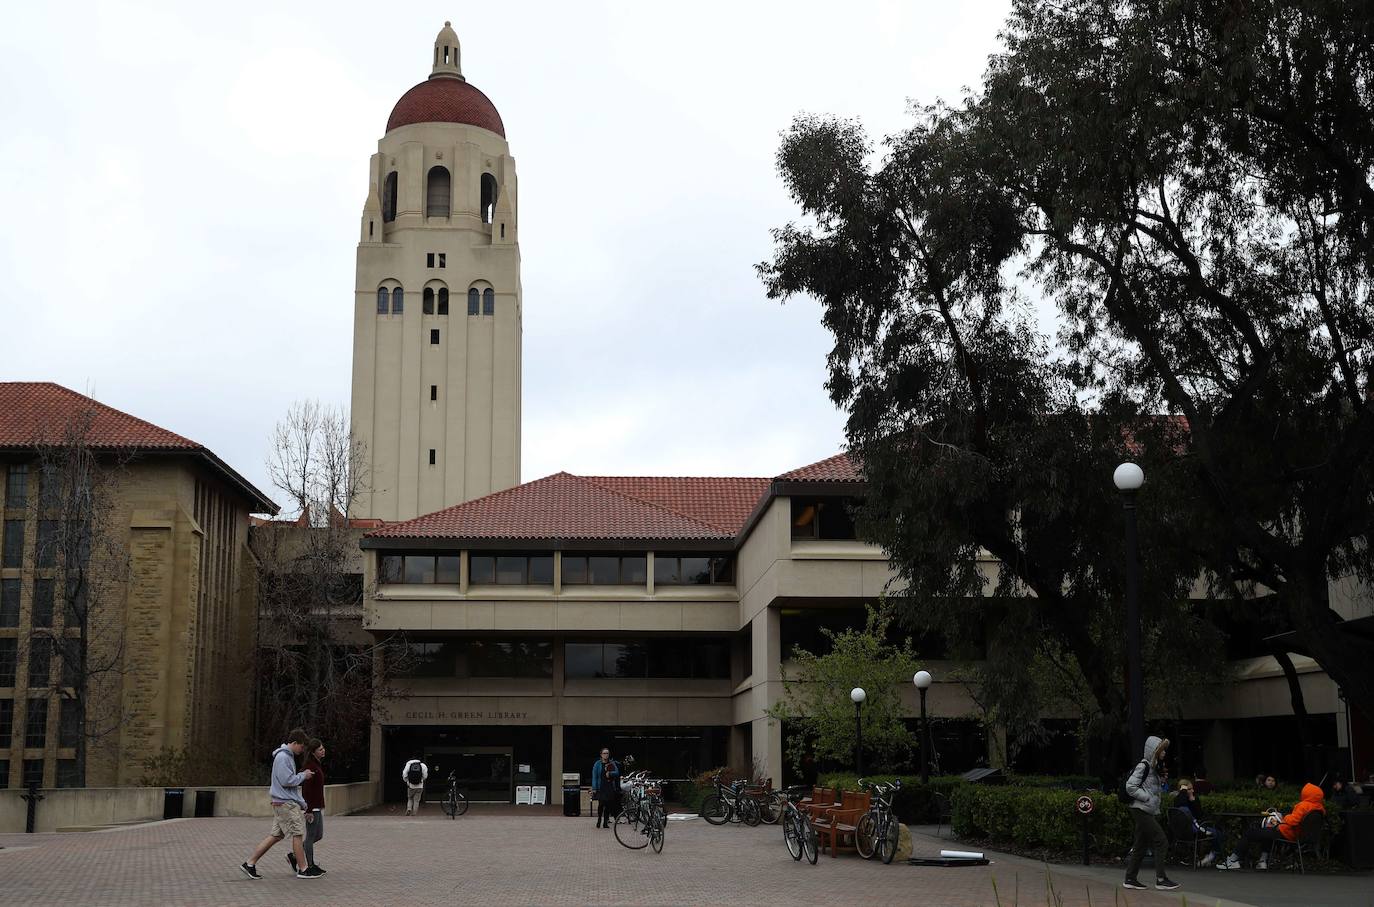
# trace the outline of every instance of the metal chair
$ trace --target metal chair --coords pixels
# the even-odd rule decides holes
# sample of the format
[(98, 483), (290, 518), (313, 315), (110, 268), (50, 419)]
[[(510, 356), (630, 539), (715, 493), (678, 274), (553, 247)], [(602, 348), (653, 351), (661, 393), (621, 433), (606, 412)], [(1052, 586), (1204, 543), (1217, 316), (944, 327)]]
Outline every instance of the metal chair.
[(1174, 807), (1168, 809), (1166, 815), (1168, 832), (1170, 840), (1170, 853), (1185, 848), (1190, 852), (1192, 868), (1196, 869), (1200, 861), (1200, 855), (1207, 852), (1210, 847), (1210, 837), (1204, 832), (1198, 830), (1191, 812), (1184, 808)]
[(932, 799), (937, 815), (937, 838), (944, 824), (951, 824), (952, 818), (952, 809), (949, 797), (945, 794), (938, 792), (932, 792)]
[(1319, 858), (1319, 847), (1324, 830), (1325, 816), (1323, 812), (1314, 810), (1306, 815), (1298, 825), (1295, 840), (1291, 841), (1285, 838), (1276, 839), (1271, 846), (1270, 859), (1274, 859), (1286, 849), (1291, 849), (1292, 853), (1288, 857), (1290, 870), (1292, 857), (1295, 853), (1300, 874), (1305, 874), (1304, 853)]

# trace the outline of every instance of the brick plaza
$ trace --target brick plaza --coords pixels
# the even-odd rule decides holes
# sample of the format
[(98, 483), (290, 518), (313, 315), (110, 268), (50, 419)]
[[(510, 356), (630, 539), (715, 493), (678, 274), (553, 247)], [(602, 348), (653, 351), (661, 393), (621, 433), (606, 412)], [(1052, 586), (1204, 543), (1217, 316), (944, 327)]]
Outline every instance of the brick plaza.
[[(861, 861), (852, 855), (822, 856), (817, 866), (792, 861), (776, 828), (711, 827), (699, 820), (670, 822), (664, 853), (626, 850), (588, 820), (546, 815), (487, 814), (475, 811), (459, 819), (381, 815), (331, 817), (316, 856), (329, 873), (319, 880), (296, 880), (287, 870), (285, 845), (279, 845), (259, 864), (265, 880), (250, 881), (236, 868), (267, 831), (267, 820), (230, 818), (175, 820), (104, 832), (0, 837), (0, 901), (5, 907), (103, 905), (277, 905), (296, 902), (336, 905), (585, 905), (589, 904), (738, 905), (799, 904), (823, 896), (833, 904), (995, 905), (994, 877), (1002, 905), (1045, 904), (1046, 875), (1041, 863), (998, 856), (990, 867), (943, 869)], [(1066, 876), (1056, 868), (1053, 881), (1065, 905), (1105, 905), (1178, 904), (1181, 899), (1145, 891), (1115, 900), (1115, 881)], [(917, 834), (916, 853), (933, 856), (941, 842)]]

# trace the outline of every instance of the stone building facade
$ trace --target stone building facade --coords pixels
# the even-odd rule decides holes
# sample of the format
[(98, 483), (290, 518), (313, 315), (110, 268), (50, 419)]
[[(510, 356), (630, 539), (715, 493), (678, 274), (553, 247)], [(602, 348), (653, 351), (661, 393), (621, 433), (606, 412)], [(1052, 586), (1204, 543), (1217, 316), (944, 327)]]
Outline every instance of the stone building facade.
[[(0, 786), (104, 786), (138, 784), (147, 759), (166, 749), (206, 752), (246, 740), (251, 716), (251, 684), (241, 681), (250, 667), (255, 631), (253, 558), (247, 547), (249, 514), (277, 509), (263, 494), (202, 445), (53, 383), (0, 383), (0, 500), (3, 504), (3, 555), (0, 559)], [(56, 485), (54, 462), (74, 436), (98, 461), (96, 536), (80, 565), (52, 552), (65, 511), (43, 489)], [(84, 638), (87, 670), (77, 665)], [(84, 779), (78, 756), (85, 745)]]

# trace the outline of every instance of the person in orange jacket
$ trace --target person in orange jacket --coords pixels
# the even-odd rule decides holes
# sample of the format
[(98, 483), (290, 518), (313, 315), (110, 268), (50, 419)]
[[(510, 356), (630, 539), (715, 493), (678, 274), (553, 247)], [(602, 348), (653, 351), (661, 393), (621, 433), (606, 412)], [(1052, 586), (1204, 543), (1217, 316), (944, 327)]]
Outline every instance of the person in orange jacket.
[(1218, 869), (1231, 870), (1240, 868), (1242, 856), (1256, 843), (1262, 847), (1261, 856), (1254, 868), (1258, 870), (1266, 870), (1269, 847), (1272, 842), (1281, 838), (1291, 842), (1297, 839), (1299, 826), (1304, 818), (1314, 811), (1325, 812), (1323, 791), (1316, 784), (1307, 783), (1302, 788), (1300, 801), (1294, 806), (1292, 811), (1276, 825), (1269, 827), (1255, 826), (1247, 829), (1236, 851), (1224, 862), (1217, 864)]

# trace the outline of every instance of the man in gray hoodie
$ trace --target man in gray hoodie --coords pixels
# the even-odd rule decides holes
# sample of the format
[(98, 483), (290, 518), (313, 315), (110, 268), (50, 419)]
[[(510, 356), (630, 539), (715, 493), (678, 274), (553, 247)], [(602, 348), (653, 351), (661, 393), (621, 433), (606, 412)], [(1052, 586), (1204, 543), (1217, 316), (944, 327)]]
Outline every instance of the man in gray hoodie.
[(1168, 840), (1155, 816), (1160, 812), (1164, 757), (1169, 745), (1169, 740), (1150, 735), (1145, 742), (1142, 760), (1135, 765), (1125, 781), (1125, 793), (1133, 799), (1128, 808), (1134, 823), (1134, 838), (1132, 850), (1128, 858), (1123, 888), (1141, 890), (1148, 887), (1138, 881), (1137, 876), (1147, 846), (1153, 851), (1156, 873), (1156, 889), (1173, 890), (1181, 887), (1166, 877), (1164, 865), (1168, 852)]
[(269, 793), (274, 817), (269, 836), (262, 841), (248, 861), (241, 864), (241, 870), (252, 880), (262, 879), (256, 868), (257, 861), (287, 835), (291, 835), (297, 878), (315, 878), (323, 874), (306, 861), (303, 849), (306, 804), (300, 790), (300, 785), (315, 774), (310, 770), (296, 771), (296, 758), (303, 754), (310, 738), (302, 728), (291, 730), (287, 741), (274, 751)]

